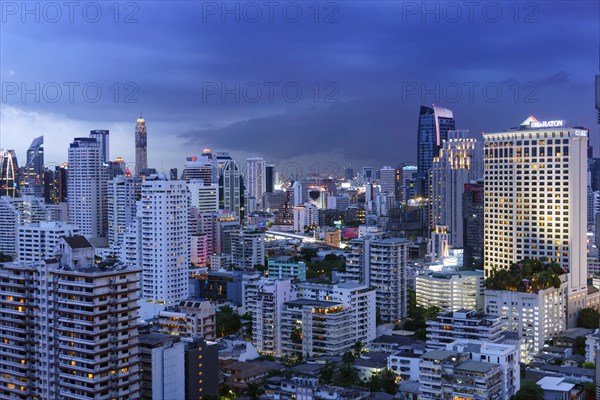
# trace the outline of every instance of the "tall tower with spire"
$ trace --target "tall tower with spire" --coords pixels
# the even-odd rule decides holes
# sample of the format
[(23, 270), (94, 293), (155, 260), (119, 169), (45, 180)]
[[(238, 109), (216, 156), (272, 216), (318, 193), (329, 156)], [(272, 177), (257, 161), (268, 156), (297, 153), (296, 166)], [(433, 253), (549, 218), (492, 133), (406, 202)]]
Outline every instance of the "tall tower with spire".
[(139, 117), (136, 122), (135, 137), (135, 153), (136, 161), (135, 170), (137, 176), (144, 170), (148, 168), (147, 159), (147, 130), (146, 126), (145, 121), (141, 113)]

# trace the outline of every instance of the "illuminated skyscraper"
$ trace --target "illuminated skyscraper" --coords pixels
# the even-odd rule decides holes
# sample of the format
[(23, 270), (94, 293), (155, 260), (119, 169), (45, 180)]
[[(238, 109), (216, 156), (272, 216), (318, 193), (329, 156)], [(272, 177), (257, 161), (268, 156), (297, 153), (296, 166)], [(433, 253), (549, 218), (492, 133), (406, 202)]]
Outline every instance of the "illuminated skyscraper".
[[(256, 206), (258, 209), (262, 208), (263, 196), (266, 191), (266, 167), (264, 159), (256, 157), (246, 159), (246, 176), (247, 194), (248, 198), (254, 198)], [(250, 210), (251, 212), (255, 210)]]
[(448, 139), (448, 130), (455, 130), (455, 122), (452, 111), (448, 109), (433, 105), (433, 108), (422, 106), (420, 109), (419, 118), (417, 143), (418, 147), (417, 160), (418, 177), (417, 182), (418, 196), (429, 197), (429, 189), (428, 184), (429, 178), (429, 174), (434, 158), (438, 156), (443, 141)]
[(140, 117), (136, 120), (135, 139), (135, 147), (136, 161), (135, 170), (137, 176), (144, 170), (148, 168), (147, 157), (147, 130), (145, 121), (140, 113)]
[(43, 135), (34, 139), (27, 151), (27, 155), (26, 164), (23, 170), (23, 177), (24, 187), (21, 189), (23, 194), (39, 196), (43, 196), (44, 168), (44, 160)]
[(14, 150), (6, 150), (0, 149), (0, 196), (18, 197), (18, 165), (16, 155)]
[(578, 311), (586, 306), (587, 284), (586, 239), (587, 200), (586, 191), (587, 151), (588, 133), (586, 129), (565, 127), (563, 121), (538, 121), (532, 116), (521, 124), (519, 130), (484, 134), (484, 181), (485, 185), (484, 214), (484, 270), (487, 278), (494, 269), (507, 269), (513, 263), (523, 259), (546, 259), (557, 264), (568, 272), (568, 310), (567, 319), (569, 326), (574, 326)]

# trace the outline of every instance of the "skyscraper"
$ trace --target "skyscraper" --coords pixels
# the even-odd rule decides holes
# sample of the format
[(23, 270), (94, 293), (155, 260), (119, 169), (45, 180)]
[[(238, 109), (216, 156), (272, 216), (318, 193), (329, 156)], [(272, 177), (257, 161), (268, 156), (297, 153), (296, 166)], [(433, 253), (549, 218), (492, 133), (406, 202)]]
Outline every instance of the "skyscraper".
[(382, 193), (386, 193), (391, 195), (395, 195), (395, 184), (396, 180), (395, 176), (396, 174), (395, 169), (389, 166), (384, 166), (380, 171), (380, 176), (379, 183), (381, 188), (380, 191)]
[(585, 307), (587, 290), (586, 238), (587, 198), (586, 193), (587, 149), (588, 133), (586, 129), (566, 128), (563, 121), (539, 121), (530, 116), (517, 130), (484, 134), (485, 212), (484, 253), (484, 266), (486, 278), (495, 269), (508, 269), (512, 263), (526, 258), (535, 259), (546, 259), (557, 264), (568, 272), (568, 324), (573, 327), (578, 311)]
[(275, 165), (270, 164), (272, 165), (266, 165), (265, 168), (265, 176), (266, 186), (265, 191), (266, 193), (270, 193), (274, 192), (274, 190), (276, 182), (276, 175), (277, 173), (275, 169)]
[(464, 185), (463, 202), (463, 236), (464, 258), (463, 265), (468, 268), (474, 268), (481, 269), (483, 265), (484, 212), (484, 186), (483, 179), (476, 181)]
[[(468, 131), (449, 131), (448, 139), (443, 141), (439, 154), (433, 160), (430, 177), (430, 207), (431, 211), (430, 230), (434, 234), (439, 228), (448, 232), (448, 245), (459, 248), (463, 248), (463, 228), (462, 203), (465, 184), (482, 176), (482, 162), (479, 148), (476, 140), (468, 137)], [(438, 256), (442, 256), (439, 249), (433, 249)]]
[(144, 170), (148, 168), (147, 157), (147, 130), (145, 120), (140, 113), (140, 117), (136, 120), (135, 139), (135, 149), (136, 161), (135, 170), (137, 176)]
[(247, 194), (248, 198), (254, 198), (255, 200), (257, 209), (263, 208), (262, 207), (263, 196), (266, 191), (266, 168), (264, 159), (258, 157), (246, 158), (246, 177), (245, 181), (247, 186)]
[(109, 143), (109, 130), (91, 130), (90, 133), (90, 137), (96, 139), (100, 144), (102, 150), (103, 156), (103, 162), (107, 164), (110, 160)]
[(184, 181), (172, 181), (156, 176), (150, 176), (142, 183), (141, 198), (138, 215), (142, 222), (141, 239), (142, 298), (159, 302), (174, 302), (188, 297), (188, 268), (190, 264), (190, 251), (189, 220), (190, 194)]
[(18, 197), (18, 165), (16, 155), (14, 150), (8, 150), (0, 149), (0, 196)]
[(452, 111), (448, 109), (433, 105), (433, 108), (421, 106), (419, 116), (417, 144), (418, 148), (417, 159), (417, 167), (418, 171), (417, 188), (419, 196), (428, 197), (429, 193), (428, 180), (429, 182), (429, 174), (434, 158), (438, 156), (443, 141), (448, 138), (448, 130), (455, 130), (455, 122)]
[(91, 240), (105, 237), (108, 224), (106, 198), (107, 170), (104, 165), (101, 144), (93, 138), (75, 138), (70, 145), (68, 153), (68, 169), (67, 180), (68, 192), (69, 222), (79, 227), (82, 235)]
[(210, 161), (196, 156), (191, 156), (186, 158), (182, 174), (181, 179), (189, 183), (190, 181), (195, 180), (202, 180), (206, 186), (212, 184), (212, 165)]
[(108, 181), (107, 190), (107, 195), (108, 231), (107, 233), (109, 246), (116, 249), (121, 249), (124, 243), (124, 236), (127, 228), (131, 225), (135, 223), (137, 212), (137, 203), (141, 197), (141, 192), (142, 178), (139, 176), (131, 176), (119, 175)]
[(44, 168), (44, 159), (43, 136), (41, 136), (34, 139), (27, 151), (26, 163), (23, 170), (23, 178), (24, 186), (21, 190), (23, 194), (39, 196), (43, 196)]

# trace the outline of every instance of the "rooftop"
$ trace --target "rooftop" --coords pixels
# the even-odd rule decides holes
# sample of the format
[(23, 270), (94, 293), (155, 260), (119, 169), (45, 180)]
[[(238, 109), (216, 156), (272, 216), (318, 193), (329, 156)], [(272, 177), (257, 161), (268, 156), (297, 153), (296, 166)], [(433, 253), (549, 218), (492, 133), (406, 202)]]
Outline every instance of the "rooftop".
[(64, 241), (73, 249), (84, 248), (88, 248), (93, 247), (91, 243), (83, 236), (77, 235), (79, 236), (71, 236), (63, 237)]
[(465, 361), (455, 367), (455, 371), (457, 368), (458, 370), (467, 371), (473, 372), (486, 373), (500, 365), (495, 364), (477, 361)]

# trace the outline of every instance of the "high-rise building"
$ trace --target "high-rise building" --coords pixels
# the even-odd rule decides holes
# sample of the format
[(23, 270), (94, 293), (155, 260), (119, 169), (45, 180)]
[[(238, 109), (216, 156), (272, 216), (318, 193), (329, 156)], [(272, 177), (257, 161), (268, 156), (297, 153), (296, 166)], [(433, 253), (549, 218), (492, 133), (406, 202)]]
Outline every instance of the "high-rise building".
[(42, 198), (31, 196), (18, 197), (0, 196), (0, 252), (15, 257), (17, 256), (17, 245), (16, 241), (18, 227), (23, 224), (34, 223), (45, 221), (48, 217), (48, 211)]
[(185, 399), (185, 355), (184, 351), (185, 347), (185, 343), (176, 336), (167, 334), (153, 332), (139, 335), (141, 372), (140, 393), (140, 400), (169, 399)]
[(200, 158), (196, 156), (190, 156), (192, 157), (187, 157), (184, 166), (181, 179), (189, 183), (190, 181), (195, 180), (202, 180), (205, 185), (209, 185), (214, 182), (212, 182), (212, 165), (210, 161)]
[(136, 160), (135, 171), (136, 175), (141, 174), (144, 170), (148, 168), (147, 155), (147, 130), (145, 120), (140, 113), (140, 117), (136, 120), (135, 139), (135, 154)]
[(417, 304), (422, 307), (427, 308), (434, 306), (439, 308), (443, 312), (456, 311), (461, 309), (476, 310), (483, 310), (484, 300), (484, 286), (483, 271), (457, 271), (453, 272), (433, 272), (421, 274), (416, 276), (415, 290)]
[(369, 183), (373, 181), (375, 179), (375, 175), (374, 168), (370, 166), (364, 166), (362, 169), (362, 176), (365, 183)]
[(382, 193), (386, 193), (391, 195), (395, 195), (396, 191), (395, 192), (396, 186), (396, 170), (389, 166), (384, 166), (380, 171), (380, 180), (379, 178), (380, 192)]
[(455, 129), (455, 122), (452, 111), (435, 105), (432, 108), (421, 105), (419, 116), (417, 143), (418, 148), (417, 157), (418, 178), (417, 181), (417, 192), (419, 196), (425, 197), (429, 197), (429, 189), (428, 184), (429, 178), (429, 174), (434, 158), (438, 156), (443, 141), (448, 139), (448, 131)]
[(141, 192), (142, 178), (139, 176), (132, 176), (120, 175), (109, 181), (108, 180), (107, 198), (108, 220), (108, 242), (110, 247), (117, 249), (123, 248), (124, 240), (124, 236), (127, 228), (136, 222), (137, 214), (137, 203), (141, 197)]
[(67, 201), (67, 165), (66, 163), (60, 166), (55, 166), (54, 170), (47, 169), (44, 174), (44, 197), (47, 204), (58, 204)]
[[(258, 157), (246, 158), (246, 177), (245, 181), (247, 189), (246, 193), (248, 198), (254, 198), (256, 202), (256, 209), (262, 209), (262, 204), (263, 196), (266, 191), (266, 167), (264, 159)], [(248, 210), (251, 212), (255, 210)]]
[(69, 222), (79, 227), (82, 234), (91, 240), (106, 237), (108, 221), (107, 216), (106, 199), (107, 172), (102, 161), (103, 157), (101, 144), (93, 138), (75, 138), (70, 145), (68, 153), (68, 164), (69, 172), (67, 177), (68, 187)]
[(232, 262), (234, 265), (243, 269), (251, 269), (258, 265), (265, 265), (265, 249), (264, 238), (265, 234), (263, 231), (252, 229), (243, 229), (233, 233), (230, 235)]
[(138, 328), (139, 270), (116, 266), (110, 267), (94, 263), (94, 249), (83, 236), (60, 238), (55, 259), (27, 263), (19, 262), (3, 264), (0, 268), (0, 290), (5, 294), (0, 300), (0, 312), (11, 317), (0, 319), (0, 328), (3, 333), (2, 351), (0, 356), (3, 372), (0, 378), (3, 398), (27, 399), (31, 398), (50, 399), (92, 399), (139, 398), (139, 359)]
[(232, 160), (228, 160), (223, 163), (222, 172), (219, 178), (219, 197), (220, 209), (236, 214), (241, 218), (243, 209), (242, 197), (244, 193), (244, 182), (236, 162)]
[(100, 144), (101, 149), (103, 157), (103, 163), (108, 163), (110, 160), (109, 134), (109, 130), (91, 130), (90, 133), (90, 138), (95, 138)]
[(23, 186), (21, 189), (22, 193), (27, 195), (42, 196), (43, 194), (44, 172), (44, 156), (43, 135), (34, 139), (27, 151), (26, 163), (22, 172)]
[(171, 181), (155, 176), (151, 176), (142, 182), (141, 197), (138, 209), (138, 218), (141, 218), (141, 256), (142, 278), (142, 298), (159, 302), (173, 303), (188, 297), (188, 268), (190, 264), (190, 254), (189, 221), (190, 195), (185, 181)]
[(402, 201), (407, 202), (410, 200), (414, 199), (418, 196), (417, 189), (417, 184), (416, 182), (418, 174), (418, 170), (416, 166), (411, 165), (407, 165), (402, 167)]
[(201, 180), (191, 180), (187, 186), (190, 192), (191, 206), (196, 208), (199, 213), (214, 213), (218, 211), (219, 203), (219, 198), (218, 196), (219, 192), (217, 184), (207, 184)]
[(484, 266), (486, 277), (495, 269), (508, 269), (512, 263), (525, 259), (544, 259), (557, 264), (568, 273), (568, 326), (574, 326), (579, 310), (586, 307), (587, 284), (586, 237), (587, 199), (586, 192), (587, 152), (588, 130), (564, 127), (564, 121), (538, 121), (531, 115), (517, 130), (484, 134), (485, 150), (485, 201)]
[[(462, 203), (465, 184), (482, 176), (482, 161), (479, 148), (476, 140), (468, 137), (468, 131), (449, 131), (447, 140), (443, 141), (438, 155), (434, 159), (431, 165), (430, 182), (430, 207), (431, 211), (430, 224), (430, 231), (435, 232), (442, 229), (448, 233), (448, 245), (457, 248), (463, 248), (463, 208)], [(441, 249), (432, 249), (438, 257), (449, 255)]]
[(62, 222), (46, 221), (41, 222), (19, 225), (17, 235), (17, 259), (24, 262), (33, 261), (43, 261), (54, 257), (55, 249), (61, 237), (79, 236), (79, 228), (73, 225), (66, 224)]
[(275, 191), (275, 186), (277, 182), (277, 172), (275, 168), (275, 165), (269, 164), (265, 166), (265, 192), (267, 193), (271, 193)]
[(462, 219), (463, 217), (463, 241), (464, 255), (463, 266), (469, 268), (483, 269), (484, 229), (484, 186), (483, 179), (478, 180), (464, 185)]
[(18, 164), (14, 150), (8, 150), (0, 149), (0, 196), (19, 197), (18, 185), (19, 183)]

